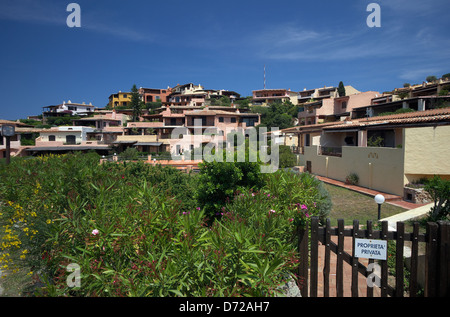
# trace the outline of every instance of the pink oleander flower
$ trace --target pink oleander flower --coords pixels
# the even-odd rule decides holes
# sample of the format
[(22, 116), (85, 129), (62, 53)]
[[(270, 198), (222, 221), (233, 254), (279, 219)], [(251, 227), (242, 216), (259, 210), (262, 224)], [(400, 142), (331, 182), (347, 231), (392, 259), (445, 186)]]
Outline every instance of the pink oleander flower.
[(289, 221), (292, 222), (295, 220), (292, 218), (290, 218)]
[(270, 197), (270, 193), (266, 195), (268, 196), (266, 197)]
[(90, 233), (93, 235), (98, 235), (99, 234), (99, 230), (95, 229)]
[(252, 193), (252, 196), (255, 196), (255, 193)]
[(276, 211), (272, 209), (271, 208), (270, 213), (275, 213)]
[(199, 210), (202, 208), (198, 207), (195, 209)]
[(314, 207), (318, 207), (316, 206), (316, 202), (312, 203), (314, 204)]
[(301, 209), (307, 210), (308, 209), (306, 205), (302, 204), (301, 207)]

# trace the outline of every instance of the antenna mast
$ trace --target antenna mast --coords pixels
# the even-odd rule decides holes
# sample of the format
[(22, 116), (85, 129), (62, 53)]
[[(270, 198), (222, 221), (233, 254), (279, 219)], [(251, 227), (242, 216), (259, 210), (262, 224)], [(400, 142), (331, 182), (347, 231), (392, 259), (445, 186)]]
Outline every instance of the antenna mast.
[(266, 66), (264, 64), (264, 91), (266, 88), (266, 71), (265, 70)]

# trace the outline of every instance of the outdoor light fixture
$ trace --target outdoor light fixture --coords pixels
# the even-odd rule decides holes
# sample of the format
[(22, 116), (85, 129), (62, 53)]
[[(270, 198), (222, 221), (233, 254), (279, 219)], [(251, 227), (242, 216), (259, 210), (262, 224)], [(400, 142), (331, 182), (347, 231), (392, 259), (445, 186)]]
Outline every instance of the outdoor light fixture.
[(378, 205), (378, 220), (380, 220), (381, 212), (381, 206), (385, 201), (385, 197), (383, 195), (379, 194), (377, 194), (374, 198), (375, 201)]

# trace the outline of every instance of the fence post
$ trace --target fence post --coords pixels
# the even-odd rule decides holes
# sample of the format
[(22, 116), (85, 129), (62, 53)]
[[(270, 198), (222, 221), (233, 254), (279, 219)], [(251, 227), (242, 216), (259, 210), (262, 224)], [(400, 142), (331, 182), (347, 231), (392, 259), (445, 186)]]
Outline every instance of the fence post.
[[(371, 220), (367, 220), (367, 234), (366, 238), (371, 239), (373, 238), (373, 229), (372, 222)], [(369, 283), (367, 283), (367, 297), (373, 297), (373, 286), (369, 286)], [(369, 259), (368, 262), (369, 265), (373, 263), (374, 263), (374, 259)]]
[(442, 297), (450, 297), (450, 282), (449, 273), (450, 251), (450, 222), (438, 221), (439, 228), (438, 233), (438, 240), (439, 244), (438, 255), (438, 280), (437, 278), (438, 283), (437, 296)]
[(358, 297), (358, 259), (355, 255), (355, 239), (359, 238), (358, 234), (359, 230), (359, 221), (354, 219), (353, 224), (353, 229), (352, 250), (352, 280), (351, 289), (352, 297)]
[(344, 295), (343, 284), (343, 263), (344, 241), (344, 220), (342, 219), (338, 219), (338, 238), (337, 253), (336, 276), (336, 289), (337, 297), (343, 297)]
[(301, 292), (301, 297), (308, 297), (308, 269), (309, 261), (308, 238), (308, 229), (309, 231), (308, 224), (303, 228), (299, 226), (297, 229), (298, 235), (298, 246), (299, 258), (298, 277), (299, 281), (298, 285)]
[(396, 277), (396, 282), (395, 286), (396, 288), (396, 292), (395, 297), (403, 297), (404, 291), (404, 257), (403, 259), (404, 251), (404, 222), (397, 222), (397, 226), (396, 253), (396, 267), (395, 271)]
[(418, 246), (419, 228), (419, 224), (418, 222), (414, 222), (413, 227), (412, 243), (411, 250), (411, 258), (410, 281), (410, 297), (415, 297), (417, 296), (418, 286)]
[(426, 230), (427, 244), (426, 251), (425, 282), (425, 297), (436, 297), (436, 283), (437, 285), (436, 276), (436, 260), (438, 252), (437, 251), (437, 242), (438, 232), (437, 234), (438, 227), (437, 223), (428, 222)]
[(310, 297), (317, 297), (318, 277), (318, 250), (319, 238), (318, 234), (319, 228), (319, 217), (312, 217), (311, 220), (311, 258), (310, 281)]
[[(381, 261), (381, 297), (387, 297), (388, 293), (388, 268), (387, 259)], [(388, 235), (387, 237), (388, 231), (388, 221), (384, 221), (380, 224), (382, 225), (381, 235), (381, 239), (384, 240), (388, 240)]]
[(328, 218), (327, 217), (326, 221), (325, 244), (324, 266), (323, 272), (323, 276), (324, 284), (323, 282), (324, 290), (324, 297), (329, 297), (329, 287), (330, 265), (330, 246), (331, 232), (331, 228), (330, 219)]

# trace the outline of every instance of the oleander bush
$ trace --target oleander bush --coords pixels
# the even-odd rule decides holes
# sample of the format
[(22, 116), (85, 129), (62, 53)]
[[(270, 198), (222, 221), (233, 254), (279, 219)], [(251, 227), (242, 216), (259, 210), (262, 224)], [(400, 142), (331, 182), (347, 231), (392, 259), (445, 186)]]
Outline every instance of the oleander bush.
[[(216, 219), (208, 222), (207, 205), (194, 194), (206, 189), (203, 175), (187, 174), (168, 167), (152, 166), (141, 162), (131, 163), (101, 163), (97, 154), (66, 154), (14, 160), (8, 166), (0, 165), (0, 267), (4, 273), (14, 274), (20, 260), (30, 268), (29, 277), (44, 282), (46, 286), (37, 292), (42, 296), (273, 296), (280, 292), (279, 285), (294, 277), (297, 262), (295, 229), (306, 223), (311, 215), (323, 216), (327, 209), (327, 199), (317, 180), (308, 174), (299, 175), (283, 171), (261, 176), (254, 165), (220, 163), (208, 164), (208, 169), (217, 169), (220, 184), (236, 178), (230, 187), (219, 194), (229, 197), (215, 207), (218, 212)], [(68, 269), (72, 263), (79, 267), (80, 285), (73, 287), (74, 275)], [(210, 184), (214, 184), (214, 173), (210, 171), (206, 175)]]

